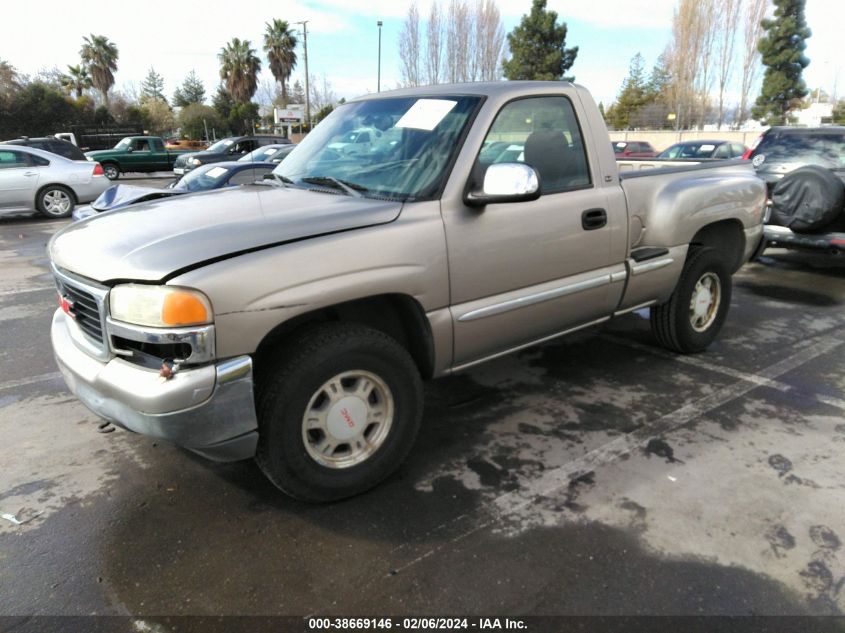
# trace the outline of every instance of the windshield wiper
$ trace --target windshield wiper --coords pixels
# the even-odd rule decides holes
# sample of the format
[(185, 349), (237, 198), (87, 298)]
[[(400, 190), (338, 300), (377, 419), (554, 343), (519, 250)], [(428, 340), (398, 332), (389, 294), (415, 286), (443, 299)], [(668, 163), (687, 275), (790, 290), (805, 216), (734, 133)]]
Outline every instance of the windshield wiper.
[(348, 194), (354, 197), (362, 197), (361, 192), (369, 191), (369, 189), (359, 184), (341, 180), (330, 176), (314, 176), (312, 177), (306, 177), (299, 179), (303, 182), (320, 185), (335, 185), (335, 188), (340, 188)]

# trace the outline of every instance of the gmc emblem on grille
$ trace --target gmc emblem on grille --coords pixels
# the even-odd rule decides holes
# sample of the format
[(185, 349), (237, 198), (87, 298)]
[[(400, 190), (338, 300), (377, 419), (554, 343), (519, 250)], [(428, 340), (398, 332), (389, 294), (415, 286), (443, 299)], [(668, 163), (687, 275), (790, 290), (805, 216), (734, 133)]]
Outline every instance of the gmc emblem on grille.
[(59, 300), (60, 306), (62, 310), (72, 318), (76, 318), (76, 314), (73, 310), (74, 306), (74, 301), (63, 295), (60, 295)]

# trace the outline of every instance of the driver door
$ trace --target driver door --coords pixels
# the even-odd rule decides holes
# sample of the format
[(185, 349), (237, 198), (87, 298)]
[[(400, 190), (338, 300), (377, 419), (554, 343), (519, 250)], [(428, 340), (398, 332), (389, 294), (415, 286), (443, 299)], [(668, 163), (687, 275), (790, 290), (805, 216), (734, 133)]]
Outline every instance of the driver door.
[(571, 100), (564, 96), (545, 96), (515, 100), (502, 107), (487, 135), (473, 171), (478, 179), (488, 166), (483, 162), (522, 162), (533, 166), (539, 176), (541, 196), (533, 201), (488, 204), (481, 208), (444, 209), (451, 288), (451, 307), (454, 329), (454, 365), (461, 367), (607, 317), (619, 303), (624, 285), (624, 237), (627, 225), (624, 202), (596, 183), (599, 178), (591, 169), (581, 131)]

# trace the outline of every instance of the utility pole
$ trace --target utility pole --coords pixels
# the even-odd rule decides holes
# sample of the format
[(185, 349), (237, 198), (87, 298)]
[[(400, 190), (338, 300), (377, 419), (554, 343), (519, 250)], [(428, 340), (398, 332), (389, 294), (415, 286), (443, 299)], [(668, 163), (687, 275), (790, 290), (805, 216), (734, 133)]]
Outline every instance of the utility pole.
[(301, 24), (303, 28), (303, 41), (305, 65), (305, 110), (306, 122), (310, 133), (311, 128), (310, 105), (309, 72), (308, 67), (307, 38), (307, 24), (308, 20), (297, 22), (295, 24)]
[(380, 75), (381, 53), (381, 38), (383, 22), (381, 20), (377, 21), (378, 31), (378, 61), (377, 84), (377, 92), (380, 92)]

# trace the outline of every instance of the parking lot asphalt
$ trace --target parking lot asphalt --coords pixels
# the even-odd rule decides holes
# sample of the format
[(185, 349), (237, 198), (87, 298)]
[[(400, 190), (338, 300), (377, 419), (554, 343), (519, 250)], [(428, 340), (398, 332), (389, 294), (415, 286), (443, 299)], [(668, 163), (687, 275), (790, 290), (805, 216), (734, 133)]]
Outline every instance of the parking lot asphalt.
[(56, 301), (45, 253), (46, 242), (65, 222), (24, 216), (0, 219), (0, 511), (28, 520), (20, 526), (0, 518), (0, 615), (120, 615), (333, 614), (676, 614), (839, 614), (845, 607), (845, 371), (845, 266), (842, 261), (773, 251), (737, 273), (731, 311), (723, 332), (709, 352), (684, 358), (664, 351), (653, 343), (645, 314), (631, 314), (594, 329), (428, 384), (422, 433), (407, 463), (382, 486), (358, 498), (323, 506), (297, 503), (273, 489), (251, 461), (218, 465), (167, 444), (123, 431), (99, 434), (97, 419), (67, 392), (52, 358), (48, 329)]

